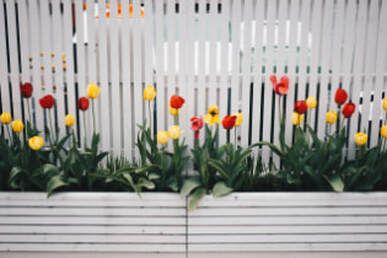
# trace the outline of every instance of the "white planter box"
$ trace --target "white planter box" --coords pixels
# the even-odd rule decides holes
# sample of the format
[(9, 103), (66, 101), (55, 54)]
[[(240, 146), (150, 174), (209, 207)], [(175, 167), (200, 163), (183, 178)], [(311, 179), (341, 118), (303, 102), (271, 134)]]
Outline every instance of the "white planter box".
[(14, 252), (32, 251), (40, 253), (51, 252), (72, 252), (143, 253), (168, 253), (167, 257), (183, 257), (186, 251), (190, 252), (190, 257), (216, 257), (221, 253), (226, 257), (232, 257), (233, 252), (252, 255), (259, 253), (283, 252), (287, 256), (288, 252), (299, 253), (299, 257), (306, 252), (321, 253), (344, 252), (361, 251), (360, 258), (367, 252), (367, 257), (387, 257), (387, 193), (236, 193), (220, 199), (205, 197), (196, 211), (186, 212), (186, 200), (180, 198), (177, 194), (163, 193), (143, 193), (141, 199), (135, 193), (58, 193), (47, 199), (44, 193), (9, 193), (0, 193), (0, 256)]

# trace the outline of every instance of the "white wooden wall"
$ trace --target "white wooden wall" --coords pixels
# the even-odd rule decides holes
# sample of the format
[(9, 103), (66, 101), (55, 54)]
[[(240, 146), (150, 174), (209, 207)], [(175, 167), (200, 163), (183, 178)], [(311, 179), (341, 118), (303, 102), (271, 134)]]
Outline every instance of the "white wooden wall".
[[(43, 94), (52, 93), (57, 97), (56, 120), (62, 134), (66, 131), (62, 121), (66, 113), (77, 114), (78, 122), (77, 131), (82, 140), (85, 133), (82, 125), (83, 117), (76, 109), (76, 98), (84, 95), (88, 82), (97, 82), (103, 89), (97, 105), (97, 129), (102, 135), (102, 147), (116, 154), (135, 155), (134, 144), (138, 129), (137, 124), (142, 124), (147, 114), (142, 98), (142, 88), (149, 83), (156, 85), (158, 92), (155, 108), (157, 129), (165, 129), (173, 122), (168, 110), (169, 96), (177, 92), (188, 100), (181, 113), (180, 120), (188, 143), (192, 143), (192, 133), (189, 128), (189, 116), (205, 114), (207, 105), (218, 104), (223, 115), (241, 110), (246, 117), (239, 133), (242, 146), (261, 140), (278, 141), (278, 109), (268, 76), (274, 73), (280, 76), (286, 73), (290, 78), (290, 91), (286, 101), (286, 117), (290, 117), (295, 99), (303, 99), (310, 95), (319, 97), (319, 108), (311, 113), (311, 121), (321, 137), (325, 132), (325, 111), (336, 108), (332, 100), (334, 91), (341, 85), (349, 92), (353, 102), (362, 104), (350, 123), (350, 137), (360, 129), (370, 133), (370, 144), (374, 145), (378, 139), (382, 112), (380, 102), (387, 89), (387, 0), (360, 1), (356, 0), (172, 0), (111, 0), (107, 2), (94, 0), (0, 0), (0, 63), (1, 111), (11, 111), (15, 118), (26, 118), (26, 111), (18, 90), (19, 83), (29, 81), (34, 85), (34, 119), (41, 130), (45, 126), (44, 115), (37, 101)], [(86, 135), (90, 139), (91, 116), (89, 111), (86, 115), (87, 130)], [(292, 128), (289, 124), (286, 138), (291, 142)], [(225, 131), (221, 130), (220, 143), (227, 141)]]

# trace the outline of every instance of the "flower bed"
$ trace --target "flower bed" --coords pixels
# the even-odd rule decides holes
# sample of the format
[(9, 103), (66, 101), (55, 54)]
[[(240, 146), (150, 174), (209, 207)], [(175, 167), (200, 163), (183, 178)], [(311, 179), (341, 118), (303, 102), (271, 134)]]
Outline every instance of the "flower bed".
[[(87, 134), (85, 119), (90, 108), (93, 121), (91, 141), (76, 134), (73, 127), (76, 121), (75, 116), (71, 114), (66, 115), (64, 122), (68, 131), (60, 133), (56, 123), (52, 119), (55, 115), (55, 98), (51, 95), (46, 95), (39, 99), (40, 108), (44, 110), (47, 122), (43, 132), (34, 124), (30, 110), (30, 99), (33, 94), (33, 86), (27, 83), (21, 86), (21, 96), (25, 99), (28, 113), (24, 122), (19, 119), (12, 120), (11, 114), (5, 112), (0, 115), (3, 130), (0, 139), (0, 189), (5, 190), (17, 189), (30, 191), (43, 190), (47, 191), (49, 196), (55, 191), (130, 191), (137, 192), (153, 190), (179, 192), (184, 197), (189, 195), (189, 209), (195, 209), (206, 194), (211, 194), (215, 197), (224, 196), (234, 191), (291, 191), (367, 191), (387, 189), (387, 125), (383, 125), (378, 133), (379, 137), (377, 144), (373, 146), (367, 146), (369, 136), (364, 132), (359, 132), (352, 136), (348, 135), (346, 126), (357, 109), (345, 90), (340, 88), (336, 92), (334, 98), (338, 111), (332, 110), (326, 114), (327, 130), (324, 137), (320, 137), (304, 117), (310, 117), (312, 110), (318, 107), (317, 99), (311, 95), (305, 100), (297, 100), (294, 105), (294, 112), (291, 119), (284, 116), (285, 96), (289, 89), (289, 80), (286, 75), (278, 79), (274, 74), (271, 79), (279, 110), (279, 125), (278, 144), (262, 141), (244, 147), (239, 144), (236, 134), (244, 119), (242, 113), (226, 114), (221, 118), (218, 105), (209, 105), (207, 114), (200, 116), (193, 116), (190, 120), (194, 142), (192, 148), (184, 141), (180, 124), (179, 114), (184, 108), (185, 100), (182, 96), (172, 95), (169, 102), (169, 110), (174, 119), (168, 130), (153, 131), (155, 119), (153, 109), (157, 95), (156, 88), (151, 85), (146, 86), (143, 93), (146, 108), (149, 113), (146, 120), (140, 127), (136, 143), (137, 156), (133, 158), (127, 156), (113, 157), (110, 153), (99, 150), (100, 137), (96, 129), (94, 105), (100, 94), (100, 87), (94, 83), (90, 83), (87, 90), (87, 96), (80, 97), (78, 101), (79, 122), (84, 128), (83, 133)], [(286, 123), (294, 125), (294, 141), (286, 138)], [(228, 137), (226, 144), (219, 145), (219, 130), (224, 130)], [(258, 154), (265, 147), (271, 150), (266, 158)], [(387, 111), (387, 97), (379, 107)], [(356, 145), (354, 153), (346, 148), (350, 143)]]

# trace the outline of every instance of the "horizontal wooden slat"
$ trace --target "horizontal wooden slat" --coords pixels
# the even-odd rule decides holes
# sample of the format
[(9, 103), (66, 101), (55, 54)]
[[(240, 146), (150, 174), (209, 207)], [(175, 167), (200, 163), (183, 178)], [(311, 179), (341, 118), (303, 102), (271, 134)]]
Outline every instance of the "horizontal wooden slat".
[(218, 226), (214, 225), (210, 226), (189, 226), (189, 235), (200, 235), (204, 234), (206, 235), (241, 234), (287, 234), (299, 233), (300, 234), (317, 234), (354, 233), (383, 233), (387, 232), (387, 225), (352, 225), (354, 224), (346, 225), (321, 225), (281, 225), (259, 226), (255, 226), (251, 225), (247, 226)]
[(17, 224), (21, 225), (28, 224), (44, 225), (48, 224), (65, 225), (101, 225), (99, 224), (106, 225), (185, 225), (185, 216), (167, 217), (143, 217), (139, 216), (129, 217), (67, 217), (46, 217), (40, 216), (36, 217), (22, 216), (15, 217), (17, 216), (8, 217), (10, 216), (4, 216), (0, 218), (0, 224), (6, 225), (9, 224)]
[(36, 206), (43, 207), (52, 206), (75, 207), (81, 206), (84, 207), (170, 207), (185, 208), (185, 201), (179, 195), (170, 193), (159, 193), (155, 195), (151, 193), (142, 193), (140, 198), (136, 193), (59, 193), (47, 198), (45, 193), (0, 193), (0, 206)]
[(239, 216), (231, 217), (225, 217), (220, 216), (216, 217), (209, 217), (203, 218), (193, 217), (189, 219), (189, 226), (202, 225), (243, 225), (247, 226), (256, 225), (305, 225), (311, 224), (316, 225), (322, 224), (326, 225), (347, 224), (387, 224), (387, 216), (339, 216), (332, 216), (298, 217), (237, 217)]
[(185, 235), (147, 235), (143, 234), (131, 235), (76, 235), (62, 235), (58, 234), (48, 235), (18, 235), (0, 235), (0, 243), (43, 243), (47, 242), (54, 243), (78, 243), (76, 244), (89, 243), (97, 244), (100, 243), (138, 243), (142, 244), (151, 243), (185, 243)]
[(223, 252), (227, 251), (244, 252), (250, 252), (257, 251), (261, 252), (266, 251), (272, 251), (276, 252), (281, 251), (289, 251), (287, 252), (296, 251), (340, 251), (370, 251), (387, 250), (387, 245), (384, 243), (343, 243), (340, 242), (336, 243), (273, 243), (251, 244), (244, 244), (240, 243), (232, 244), (221, 244), (223, 243), (215, 244), (193, 244), (189, 245), (189, 250), (192, 252)]
[(29, 225), (0, 225), (0, 234), (68, 234), (134, 234), (185, 234), (186, 230), (185, 226), (157, 225), (159, 226), (139, 226), (137, 225), (133, 226), (111, 225), (45, 225), (40, 224), (31, 226)]
[(346, 215), (387, 215), (387, 207), (371, 207), (367, 206), (359, 207), (315, 207), (310, 207), (271, 207), (267, 208), (263, 207), (253, 208), (240, 207), (236, 208), (216, 208), (218, 207), (203, 208), (199, 207), (198, 209), (191, 212), (190, 215), (192, 217), (211, 216), (241, 216), (239, 217), (248, 216), (292, 216), (329, 215), (339, 215), (337, 216)]
[(66, 244), (48, 243), (28, 244), (10, 243), (4, 244), (0, 243), (0, 251), (62, 251), (74, 251), (103, 252), (185, 252), (185, 245), (181, 244), (150, 244), (108, 244)]
[(234, 193), (222, 198), (214, 198), (210, 196), (205, 196), (200, 203), (200, 207), (231, 207), (235, 206), (240, 207), (257, 207), (261, 206), (274, 207), (279, 207), (283, 206), (287, 207), (298, 206), (310, 206), (314, 207), (323, 206), (370, 206), (370, 199), (372, 199), (372, 206), (387, 206), (387, 200), (385, 197), (385, 193), (380, 192), (358, 193), (327, 193), (305, 192), (301, 193), (289, 192), (267, 192), (261, 193)]
[(197, 235), (189, 236), (189, 244), (193, 244), (200, 243), (204, 244), (217, 243), (241, 243), (245, 244), (250, 243), (290, 243), (288, 242), (297, 243), (306, 243), (343, 242), (347, 243), (356, 242), (383, 242), (387, 243), (387, 234), (310, 234), (306, 235), (288, 234), (282, 234), (273, 235), (269, 234), (265, 235), (241, 235), (236, 234), (232, 235), (220, 235), (216, 236), (210, 235)]
[(38, 216), (36, 215), (44, 216), (48, 215), (53, 216), (79, 216), (83, 217), (100, 216), (156, 216), (160, 217), (171, 216), (185, 216), (185, 209), (181, 208), (171, 208), (167, 207), (151, 208), (118, 208), (105, 208), (101, 207), (97, 208), (84, 208), (80, 207), (74, 208), (68, 207), (54, 206), (49, 207), (8, 207), (5, 209), (0, 209), (0, 216), (5, 215), (27, 215)]

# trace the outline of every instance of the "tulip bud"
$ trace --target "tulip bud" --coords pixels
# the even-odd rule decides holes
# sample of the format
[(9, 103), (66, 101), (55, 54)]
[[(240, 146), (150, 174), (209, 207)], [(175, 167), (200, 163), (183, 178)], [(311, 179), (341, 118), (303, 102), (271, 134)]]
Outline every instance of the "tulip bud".
[(309, 96), (306, 101), (306, 103), (309, 109), (315, 109), (317, 106), (317, 101), (315, 97), (311, 96)]
[(235, 126), (237, 127), (241, 126), (244, 120), (243, 114), (240, 112), (239, 112), (235, 114), (236, 118)]
[(304, 119), (304, 115), (300, 114), (296, 112), (293, 112), (292, 117), (292, 124), (296, 126), (299, 126), (301, 123), (302, 125), (302, 123)]
[(387, 138), (387, 125), (384, 125), (381, 127), (380, 134), (383, 138)]
[(100, 90), (101, 91), (99, 86), (94, 83), (90, 83), (88, 86), (87, 93), (88, 98), (92, 99), (96, 99), (100, 94)]
[(144, 100), (149, 101), (153, 101), (156, 96), (156, 90), (154, 86), (149, 84), (144, 90), (143, 95)]
[(34, 136), (30, 138), (29, 137), (28, 144), (31, 149), (36, 151), (41, 149), (44, 145), (44, 139), (40, 136)]
[(75, 123), (75, 117), (73, 115), (69, 114), (67, 116), (66, 114), (64, 121), (66, 126), (68, 127), (72, 127)]
[(176, 140), (180, 138), (181, 134), (181, 130), (179, 126), (177, 125), (173, 125), (169, 127), (168, 132), (168, 137), (174, 140)]
[(19, 119), (15, 120), (14, 120), (11, 125), (13, 132), (18, 133), (22, 132), (24, 129), (24, 123)]
[(12, 118), (12, 117), (10, 113), (8, 112), (3, 112), (0, 116), (0, 122), (5, 125), (9, 124), (10, 122), (11, 124)]
[(337, 112), (333, 111), (330, 111), (326, 113), (326, 123), (331, 124), (331, 125), (335, 123), (336, 123), (338, 116), (337, 117)]
[(168, 132), (166, 131), (160, 131), (156, 134), (158, 135), (156, 136), (158, 144), (164, 145), (165, 143), (166, 145), (169, 139)]
[(360, 133), (356, 133), (354, 138), (355, 140), (356, 145), (361, 146), (365, 145), (367, 143), (368, 139), (368, 138), (367, 134), (366, 134), (362, 132), (358, 132)]

